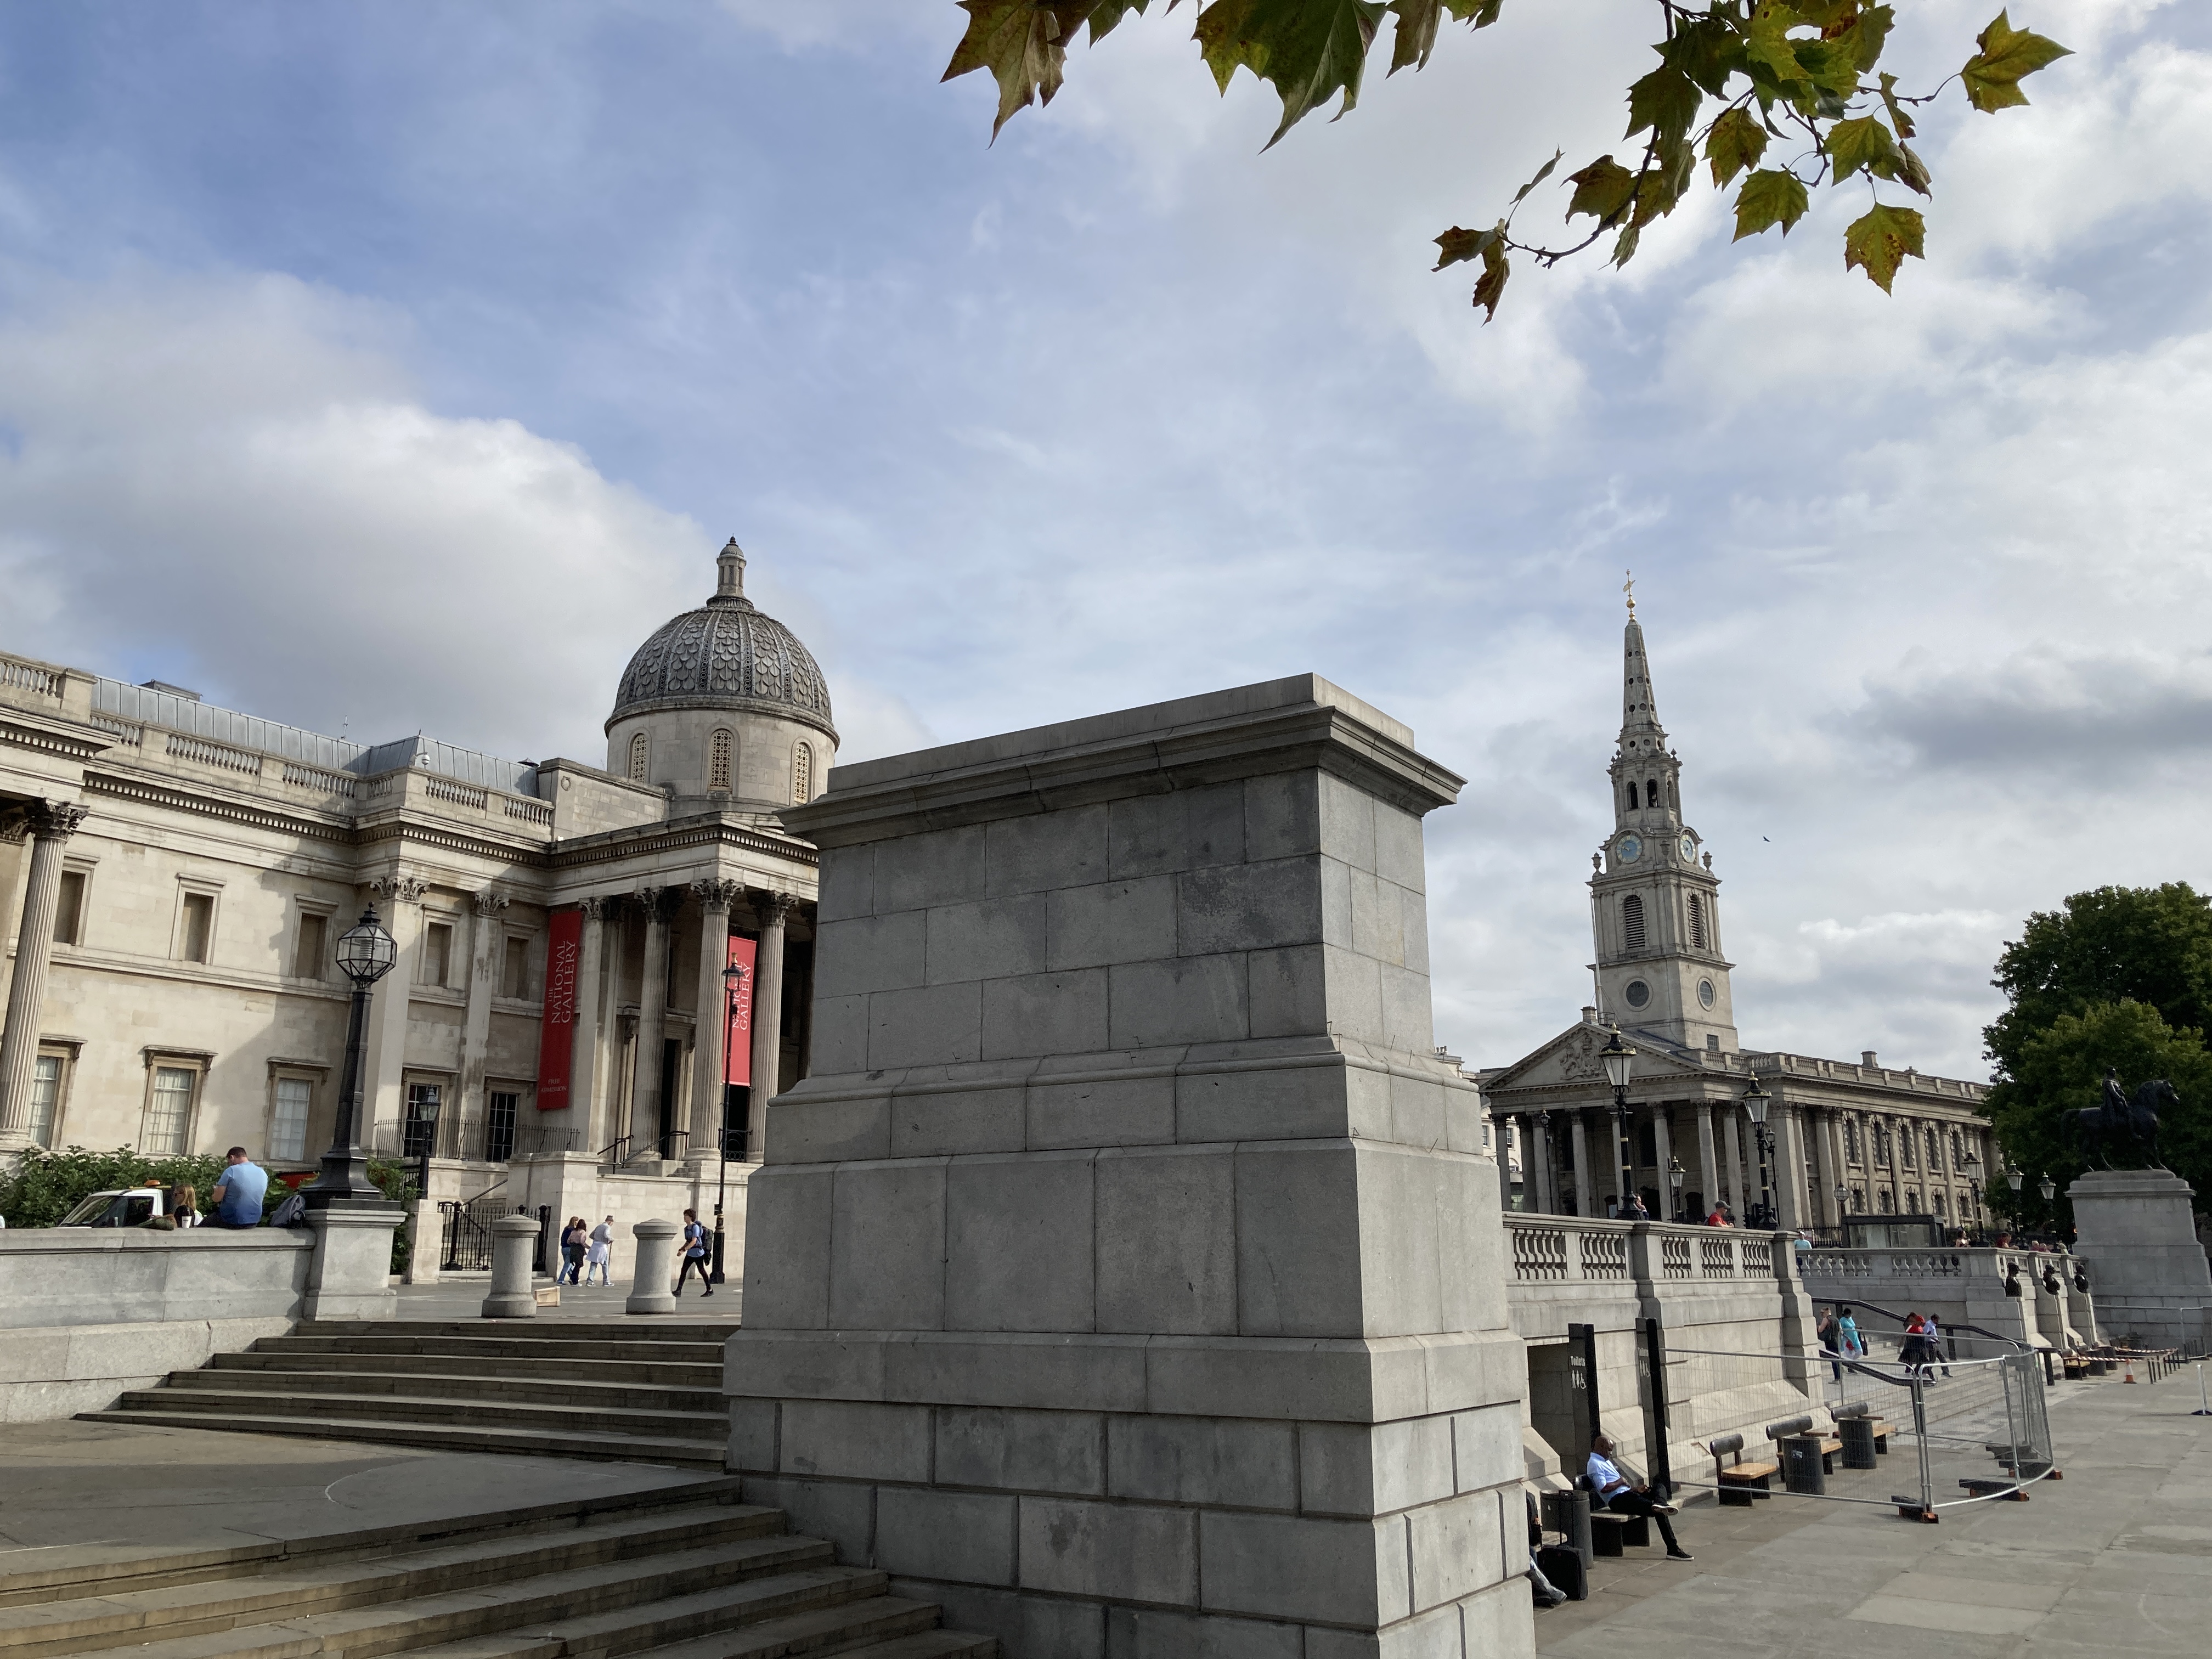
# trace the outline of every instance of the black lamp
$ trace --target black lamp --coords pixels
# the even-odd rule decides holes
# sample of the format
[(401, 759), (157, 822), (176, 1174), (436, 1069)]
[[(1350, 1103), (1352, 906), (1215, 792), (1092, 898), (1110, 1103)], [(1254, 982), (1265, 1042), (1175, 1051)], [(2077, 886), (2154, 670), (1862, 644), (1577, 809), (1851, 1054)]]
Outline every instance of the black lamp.
[(357, 1139), (362, 1111), (362, 1075), (366, 1024), (373, 987), (393, 968), (398, 951), (393, 937), (381, 927), (373, 903), (356, 925), (339, 936), (335, 947), (335, 961), (353, 985), (347, 1039), (332, 1144), (323, 1156), (319, 1177), (301, 1190), (308, 1208), (321, 1209), (341, 1201), (382, 1201), (383, 1194), (367, 1176), (367, 1158)]
[(1607, 1044), (1598, 1052), (1613, 1092), (1612, 1112), (1614, 1119), (1615, 1164), (1620, 1183), (1619, 1214), (1626, 1214), (1633, 1200), (1633, 1177), (1626, 1138), (1627, 1115), (1630, 1107), (1626, 1092), (1637, 1049), (1625, 1042), (1616, 1024), (1611, 1029)]
[(1741, 1102), (1751, 1121), (1759, 1162), (1760, 1201), (1750, 1220), (1753, 1227), (1771, 1229), (1775, 1224), (1769, 1168), (1771, 1148), (1771, 1132), (1767, 1125), (1771, 1097), (1755, 1079)]

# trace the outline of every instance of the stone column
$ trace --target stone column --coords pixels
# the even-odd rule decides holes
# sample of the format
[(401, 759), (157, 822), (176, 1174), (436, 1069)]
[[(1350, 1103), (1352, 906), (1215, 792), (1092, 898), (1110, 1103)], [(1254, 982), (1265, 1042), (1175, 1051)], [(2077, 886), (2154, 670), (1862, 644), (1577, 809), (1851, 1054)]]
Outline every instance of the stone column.
[(1570, 1113), (1570, 1147), (1572, 1158), (1577, 1215), (1587, 1218), (1601, 1213), (1595, 1197), (1596, 1189), (1591, 1169), (1591, 1137), (1589, 1132), (1587, 1111), (1577, 1109)]
[(1671, 1109), (1662, 1103), (1650, 1108), (1655, 1133), (1655, 1157), (1657, 1172), (1656, 1180), (1662, 1213), (1654, 1216), (1656, 1220), (1672, 1222), (1678, 1218), (1674, 1213), (1675, 1194), (1668, 1171), (1673, 1158)]
[(753, 1025), (753, 1048), (748, 1120), (748, 1159), (762, 1162), (767, 1143), (767, 1108), (779, 1079), (786, 920), (795, 896), (769, 890), (755, 896), (753, 903), (760, 925), (757, 960)]
[(1802, 1142), (1797, 1109), (1777, 1098), (1769, 1112), (1773, 1143), (1770, 1176), (1774, 1183), (1778, 1225), (1784, 1230), (1793, 1230), (1804, 1225)]
[(1541, 1113), (1529, 1115), (1523, 1141), (1524, 1194), (1534, 1193), (1533, 1200), (1523, 1197), (1529, 1208), (1538, 1212), (1556, 1213), (1558, 1204), (1557, 1183), (1554, 1163), (1555, 1154), (1550, 1127)]
[(629, 1116), (628, 1159), (659, 1157), (661, 1076), (669, 978), (669, 924), (681, 902), (681, 890), (669, 886), (641, 887), (637, 896), (647, 921), (639, 1016)]
[(606, 919), (615, 901), (596, 896), (582, 898), (577, 905), (581, 915), (572, 1043), (569, 1119), (580, 1141), (570, 1150), (593, 1156), (617, 1137), (607, 1115), (601, 1073), (600, 1034), (603, 1026)]
[(535, 1318), (537, 1310), (532, 1265), (539, 1229), (537, 1218), (526, 1213), (497, 1217), (491, 1224), (494, 1257), (489, 1292), (480, 1307), (482, 1318)]
[(691, 883), (691, 891), (702, 906), (702, 926), (695, 1006), (696, 1045), (689, 1152), (693, 1158), (719, 1157), (724, 1112), (728, 1001), (723, 974), (728, 964), (731, 908), (742, 890), (737, 882), (727, 880), (703, 880)]
[(1723, 1188), (1722, 1174), (1717, 1154), (1712, 1107), (1710, 1103), (1699, 1103), (1696, 1108), (1696, 1115), (1701, 1197), (1708, 1215)]
[(1741, 1224), (1751, 1199), (1747, 1196), (1747, 1168), (1744, 1154), (1741, 1106), (1731, 1104), (1723, 1109), (1721, 1120), (1723, 1154), (1723, 1188), (1736, 1222)]
[(486, 1108), (484, 1087), (491, 1006), (502, 963), (505, 929), (501, 919), (511, 903), (507, 896), (489, 889), (474, 895), (471, 963), (463, 1035), (458, 1111), (450, 1127), (442, 1127), (441, 1155), (465, 1158), (481, 1155)]
[(1519, 1489), (1525, 1356), (1507, 1321), (1504, 1243), (1474, 1085), (1435, 1057), (1429, 1009), (1420, 817), (1457, 788), (1395, 723), (1311, 676), (836, 770), (828, 793), (783, 816), (822, 852), (814, 1073), (778, 1097), (768, 1158), (749, 1184), (744, 1325), (726, 1347), (732, 1453), (747, 1503), (802, 1503), (808, 1524), (1020, 1659), (1106, 1653), (1529, 1656), (1534, 1644)]
[(396, 943), (394, 968), (376, 985), (371, 1001), (363, 1055), (363, 1122), (356, 1127), (363, 1147), (381, 1156), (397, 1158), (402, 1151), (404, 1109), (404, 1078), (410, 998), (418, 969), (422, 931), (421, 902), (428, 889), (425, 882), (398, 872), (367, 883), (374, 898), (381, 922)]
[(1848, 1190), (1849, 1182), (1844, 1152), (1844, 1134), (1840, 1111), (1831, 1110), (1824, 1114), (1826, 1158), (1827, 1171), (1824, 1189), (1829, 1224), (1840, 1228), (1846, 1208), (1846, 1200), (1837, 1198), (1835, 1189), (1840, 1186)]
[(44, 997), (58, 906), (64, 845), (88, 813), (85, 807), (57, 799), (33, 803), (27, 817), (32, 848), (3, 1034), (0, 1034), (0, 1153), (20, 1152), (29, 1144), (32, 1096), (41, 1028)]
[[(1502, 1212), (1513, 1210), (1512, 1194), (1512, 1137), (1516, 1115), (1499, 1114), (1492, 1117), (1493, 1148), (1499, 1181), (1499, 1200)], [(1532, 1209), (1535, 1207), (1532, 1200), (1528, 1206)]]

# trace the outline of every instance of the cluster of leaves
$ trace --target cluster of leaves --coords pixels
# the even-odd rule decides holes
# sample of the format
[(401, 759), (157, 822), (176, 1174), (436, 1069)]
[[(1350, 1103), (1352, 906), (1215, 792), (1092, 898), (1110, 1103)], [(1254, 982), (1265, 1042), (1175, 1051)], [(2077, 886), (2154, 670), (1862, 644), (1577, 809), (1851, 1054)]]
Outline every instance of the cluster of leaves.
[[(2130, 1092), (2144, 1080), (2163, 1077), (2173, 1084), (2181, 1103), (2161, 1116), (2159, 1141), (2164, 1161), (2206, 1200), (2212, 1183), (2212, 1057), (2203, 1036), (2212, 1027), (2212, 900), (2177, 882), (2153, 889), (2102, 888), (2069, 896), (2060, 911), (2031, 915), (2021, 939), (2006, 945), (1994, 982), (2010, 1005), (1984, 1035), (1997, 1074), (1985, 1107), (2005, 1153), (2029, 1176), (2017, 1194), (1992, 1170), (1987, 1200), (2000, 1212), (2037, 1224), (2071, 1221), (2063, 1189), (2087, 1167), (2081, 1148), (2069, 1131), (2072, 1114), (2100, 1106), (2104, 1072), (2115, 1069)], [(2045, 1175), (2060, 1188), (2059, 1196), (2047, 1206), (2036, 1191), (2037, 1179)]]
[[(73, 1206), (94, 1192), (144, 1185), (149, 1179), (167, 1187), (181, 1183), (193, 1185), (203, 1212), (210, 1207), (212, 1192), (224, 1166), (221, 1159), (211, 1156), (147, 1157), (128, 1148), (100, 1152), (73, 1146), (58, 1151), (27, 1148), (14, 1174), (0, 1176), (0, 1214), (10, 1228), (54, 1226)], [(280, 1200), (285, 1189), (271, 1182), (272, 1201)]]
[[(1649, 224), (1672, 213), (1692, 187), (1701, 151), (1716, 189), (1735, 188), (1736, 240), (1779, 227), (1784, 235), (1808, 211), (1813, 188), (1862, 179), (1874, 199), (1844, 234), (1845, 269), (1860, 268), (1887, 293), (1904, 258), (1923, 257), (1925, 223), (1919, 210), (1880, 199), (1879, 183), (1929, 196), (1930, 175), (1906, 142), (1916, 135), (1912, 110), (1943, 91), (1906, 95), (1878, 64), (1895, 21), (1895, 5), (1856, 0), (1710, 0), (1703, 12), (1677, 0), (1656, 0), (1662, 16), (1660, 65), (1629, 88), (1627, 138), (1644, 141), (1632, 167), (1607, 153), (1572, 173), (1567, 221), (1588, 215), (1596, 225), (1582, 241), (1558, 248), (1516, 239), (1514, 216), (1562, 159), (1556, 153), (1488, 229), (1450, 228), (1438, 237), (1438, 270), (1468, 260), (1482, 265), (1474, 303), (1493, 317), (1517, 251), (1550, 265), (1613, 234), (1611, 263), (1625, 265)], [(1356, 106), (1367, 58), (1386, 17), (1395, 20), (1389, 71), (1426, 66), (1446, 16), (1480, 29), (1497, 21), (1504, 0), (1199, 0), (1194, 36), (1223, 91), (1241, 68), (1274, 88), (1284, 112), (1270, 146), (1308, 112), (1340, 98), (1340, 116)], [(1151, 0), (958, 0), (969, 19), (945, 77), (989, 70), (1001, 93), (993, 137), (1019, 108), (1051, 99), (1063, 82), (1066, 45), (1086, 24), (1093, 44)], [(2020, 82), (2069, 52), (2052, 40), (2012, 26), (2001, 10), (1956, 76), (1973, 108), (1987, 112), (2027, 103)], [(1776, 140), (1792, 152), (1765, 162)]]

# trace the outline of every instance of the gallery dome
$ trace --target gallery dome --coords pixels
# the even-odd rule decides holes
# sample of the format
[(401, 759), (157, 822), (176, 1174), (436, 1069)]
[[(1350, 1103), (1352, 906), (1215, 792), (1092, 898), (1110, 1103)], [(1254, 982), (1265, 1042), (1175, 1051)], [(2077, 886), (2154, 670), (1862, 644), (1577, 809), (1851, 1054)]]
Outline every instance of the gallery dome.
[(662, 626), (635, 652), (622, 678), (607, 727), (632, 716), (661, 710), (722, 709), (779, 714), (817, 727), (836, 740), (826, 680), (811, 653), (787, 627), (757, 610), (743, 594), (744, 556), (732, 538), (718, 556), (718, 592), (702, 606), (678, 615)]

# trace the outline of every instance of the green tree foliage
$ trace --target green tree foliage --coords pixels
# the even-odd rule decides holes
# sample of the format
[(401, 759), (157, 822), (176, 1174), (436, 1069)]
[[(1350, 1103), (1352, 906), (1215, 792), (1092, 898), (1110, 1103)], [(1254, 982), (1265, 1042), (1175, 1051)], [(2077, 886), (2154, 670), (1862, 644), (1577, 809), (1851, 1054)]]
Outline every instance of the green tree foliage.
[[(54, 1226), (76, 1203), (96, 1191), (141, 1186), (151, 1179), (166, 1187), (183, 1183), (193, 1185), (203, 1212), (210, 1206), (213, 1187), (221, 1179), (223, 1160), (211, 1156), (147, 1157), (125, 1147), (102, 1152), (73, 1146), (55, 1152), (35, 1147), (27, 1149), (15, 1174), (0, 1177), (0, 1212), (10, 1228)], [(284, 1189), (272, 1182), (272, 1194), (280, 1198)]]
[[(1467, 260), (1482, 266), (1473, 303), (1493, 316), (1517, 252), (1547, 267), (1612, 236), (1611, 264), (1626, 264), (1648, 224), (1673, 212), (1692, 187), (1701, 149), (1717, 190), (1746, 174), (1735, 198), (1737, 240), (1779, 226), (1784, 235), (1808, 210), (1813, 189), (1856, 181), (1869, 194), (1868, 210), (1845, 231), (1845, 261), (1887, 291), (1904, 258), (1922, 258), (1926, 225), (1918, 210), (1881, 198), (1884, 185), (1929, 198), (1931, 175), (1907, 142), (1916, 135), (1912, 112), (1958, 79), (1972, 109), (1990, 113), (2028, 102), (2020, 82), (2069, 52), (2051, 40), (2014, 27), (2000, 10), (1957, 74), (1921, 94), (1899, 94), (1897, 77), (1878, 68), (1900, 6), (1867, 0), (1711, 0), (1701, 9), (1677, 0), (1654, 0), (1659, 9), (1658, 64), (1628, 88), (1626, 139), (1642, 141), (1626, 165), (1608, 153), (1572, 173), (1567, 222), (1586, 214), (1596, 222), (1583, 240), (1558, 247), (1515, 236), (1515, 216), (1560, 158), (1555, 155), (1488, 230), (1450, 229), (1438, 235), (1438, 270)], [(1447, 17), (1478, 31), (1498, 21), (1504, 0), (1195, 0), (1194, 37), (1221, 91), (1243, 70), (1273, 87), (1283, 107), (1270, 147), (1307, 114), (1337, 100), (1339, 118), (1357, 106), (1369, 54), (1387, 18), (1394, 36), (1389, 73), (1427, 65)], [(1000, 88), (994, 135), (1023, 106), (1049, 102), (1064, 81), (1066, 45), (1087, 24), (1092, 45), (1153, 0), (957, 0), (969, 20), (944, 78), (988, 70)], [(1777, 165), (1758, 166), (1778, 140)]]
[(2058, 912), (2036, 912), (2000, 957), (1995, 981), (2010, 1006), (1984, 1033), (1997, 1076), (1985, 1107), (2005, 1152), (2032, 1176), (2017, 1196), (1991, 1170), (1990, 1199), (1992, 1207), (2029, 1221), (2046, 1217), (2033, 1177), (2048, 1174), (2062, 1190), (2054, 1210), (2067, 1217), (2063, 1189), (2085, 1166), (2081, 1150), (2066, 1130), (2068, 1114), (2099, 1106), (2105, 1068), (2115, 1068), (2130, 1091), (2146, 1079), (2167, 1078), (2182, 1097), (2160, 1120), (2160, 1148), (2166, 1163), (2203, 1195), (2212, 1192), (2212, 1062), (2203, 1036), (2212, 1026), (2212, 901), (2183, 883), (2142, 889), (2102, 888), (2070, 896)]

